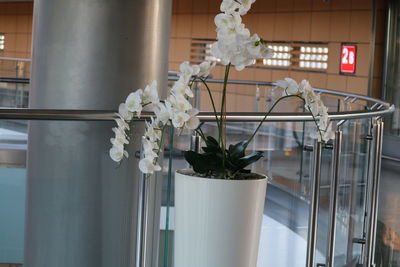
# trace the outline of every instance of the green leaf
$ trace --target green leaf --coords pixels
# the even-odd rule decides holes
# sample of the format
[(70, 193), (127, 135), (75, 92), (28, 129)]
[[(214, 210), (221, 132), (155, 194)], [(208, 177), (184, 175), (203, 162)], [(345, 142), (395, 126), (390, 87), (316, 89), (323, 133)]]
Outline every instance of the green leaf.
[(239, 159), (237, 163), (238, 163), (237, 167), (238, 169), (236, 170), (240, 170), (253, 163), (257, 161), (262, 157), (263, 157), (263, 152), (261, 151), (256, 151)]
[(185, 158), (187, 161), (192, 167), (195, 172), (205, 174), (203, 173), (212, 172), (219, 172), (223, 171), (221, 159), (215, 154), (211, 153), (200, 154), (192, 151), (185, 151), (184, 154)]
[(220, 153), (221, 149), (218, 147), (210, 146), (212, 147), (205, 146), (207, 147), (202, 147), (202, 150), (207, 153)]
[(213, 153), (217, 154), (218, 153), (222, 154), (222, 151), (218, 144), (217, 140), (210, 136), (207, 136), (206, 139), (206, 147), (202, 147), (203, 151), (207, 153)]
[(192, 166), (196, 164), (197, 158), (197, 154), (199, 154), (193, 151), (185, 151), (184, 153), (184, 157), (187, 162), (191, 165), (192, 165)]
[(210, 147), (218, 147), (219, 145), (217, 140), (211, 136), (207, 136), (206, 138), (206, 142), (205, 140), (207, 146)]
[(244, 157), (245, 155), (245, 150), (247, 146), (248, 141), (246, 140), (245, 140), (233, 145), (230, 145), (228, 150), (229, 154), (229, 156), (234, 163), (237, 162), (238, 159)]

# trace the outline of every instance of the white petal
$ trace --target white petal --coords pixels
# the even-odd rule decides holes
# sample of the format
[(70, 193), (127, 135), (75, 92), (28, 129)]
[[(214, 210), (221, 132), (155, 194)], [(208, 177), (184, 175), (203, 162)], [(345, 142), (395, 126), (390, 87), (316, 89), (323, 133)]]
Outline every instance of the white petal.
[(120, 162), (122, 159), (124, 155), (124, 152), (123, 147), (115, 146), (114, 146), (109, 150), (109, 154), (112, 160), (114, 160), (116, 162)]
[(198, 128), (199, 124), (200, 124), (200, 120), (196, 117), (192, 117), (185, 123), (185, 127), (188, 129), (193, 130), (197, 128)]

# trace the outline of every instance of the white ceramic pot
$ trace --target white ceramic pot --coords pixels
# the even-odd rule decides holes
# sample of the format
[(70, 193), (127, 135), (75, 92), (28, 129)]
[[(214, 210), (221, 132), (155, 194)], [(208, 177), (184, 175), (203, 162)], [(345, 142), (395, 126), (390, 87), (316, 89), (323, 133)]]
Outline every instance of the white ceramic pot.
[(183, 170), (175, 173), (175, 202), (174, 267), (256, 267), (262, 218), (267, 184), (267, 178), (251, 180), (232, 180), (212, 179), (186, 175), (189, 171)]

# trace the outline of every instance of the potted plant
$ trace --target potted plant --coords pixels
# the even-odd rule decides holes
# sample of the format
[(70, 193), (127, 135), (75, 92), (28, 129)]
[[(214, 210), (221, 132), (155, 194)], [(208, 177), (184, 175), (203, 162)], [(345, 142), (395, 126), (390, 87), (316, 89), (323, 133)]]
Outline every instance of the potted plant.
[[(262, 157), (262, 151), (247, 153), (248, 146), (270, 113), (279, 102), (287, 98), (298, 98), (304, 101), (305, 108), (313, 115), (316, 126), (316, 136), (322, 143), (334, 137), (326, 107), (307, 81), (297, 82), (289, 78), (277, 81), (276, 85), (284, 89), (282, 97), (277, 100), (259, 123), (253, 134), (245, 140), (227, 146), (225, 135), (226, 114), (225, 110), (230, 68), (234, 67), (239, 71), (252, 64), (259, 58), (269, 58), (274, 54), (256, 34), (252, 35), (242, 22), (241, 17), (246, 14), (255, 0), (223, 0), (221, 4), (221, 13), (214, 18), (217, 29), (217, 41), (212, 45), (211, 52), (225, 67), (225, 74), (219, 112), (206, 79), (216, 63), (204, 62), (198, 65), (191, 65), (184, 61), (180, 66), (179, 78), (174, 84), (167, 99), (160, 102), (157, 91), (157, 83), (154, 81), (143, 90), (139, 89), (129, 95), (124, 103), (120, 104), (116, 122), (118, 127), (113, 128), (116, 137), (111, 139), (110, 157), (119, 163), (128, 154), (123, 147), (129, 143), (130, 123), (135, 116), (139, 118), (143, 108), (147, 106), (153, 109), (155, 116), (146, 122), (146, 129), (142, 143), (144, 156), (139, 163), (140, 170), (149, 175), (162, 169), (157, 161), (162, 148), (163, 137), (167, 127), (195, 130), (204, 144), (202, 152), (186, 151), (184, 155), (187, 162), (193, 167), (189, 170), (180, 170), (175, 173), (175, 267), (231, 267), (256, 266), (258, 247), (267, 181), (265, 176), (251, 173), (245, 168)], [(201, 82), (207, 90), (212, 104), (218, 130), (217, 137), (206, 136), (201, 129), (200, 121), (196, 116), (199, 111), (191, 106), (189, 99), (194, 96), (191, 88), (195, 81)]]

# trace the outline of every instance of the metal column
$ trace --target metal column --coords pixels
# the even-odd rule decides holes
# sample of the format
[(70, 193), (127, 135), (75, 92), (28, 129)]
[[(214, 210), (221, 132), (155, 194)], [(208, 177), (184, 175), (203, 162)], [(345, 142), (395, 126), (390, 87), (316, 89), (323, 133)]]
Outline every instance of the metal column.
[[(143, 129), (140, 122), (135, 128), (129, 150), (131, 157), (118, 168), (108, 157), (109, 142), (114, 124), (109, 122), (67, 121), (30, 122), (29, 134), (25, 266), (30, 267), (84, 267), (135, 266), (137, 212), (141, 211), (138, 201), (140, 175), (134, 153), (140, 146), (140, 139)], [(96, 0), (34, 0), (33, 52), (30, 100), (30, 108), (47, 109), (115, 110), (131, 91), (142, 87), (156, 79), (161, 89), (167, 88), (167, 73), (170, 19), (172, 0), (114, 0), (110, 1)], [(148, 204), (152, 213), (148, 214), (146, 239), (148, 266), (156, 266), (157, 258), (152, 255), (158, 242), (159, 212), (156, 208), (161, 185), (159, 180), (153, 179), (147, 185), (150, 193)]]

